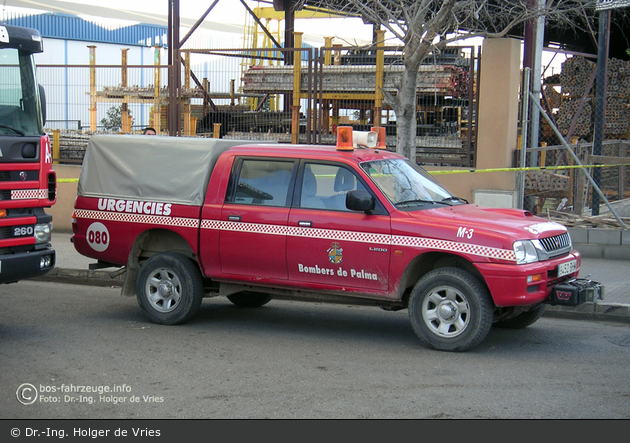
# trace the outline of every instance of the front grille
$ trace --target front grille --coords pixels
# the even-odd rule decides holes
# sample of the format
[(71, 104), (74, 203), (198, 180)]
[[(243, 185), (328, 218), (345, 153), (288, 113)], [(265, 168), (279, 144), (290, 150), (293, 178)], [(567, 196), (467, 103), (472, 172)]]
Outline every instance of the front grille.
[(4, 190), (0, 191), (0, 200), (4, 201), (7, 200), (11, 200), (11, 191), (9, 190)]
[(0, 227), (0, 239), (5, 239), (12, 238), (13, 236), (12, 227), (8, 226), (4, 227)]
[(540, 239), (540, 242), (544, 249), (548, 253), (552, 253), (569, 248), (571, 244), (570, 238), (568, 233), (564, 233), (559, 235)]
[(3, 182), (10, 181), (11, 179), (11, 175), (10, 171), (0, 171), (0, 181), (5, 181)]

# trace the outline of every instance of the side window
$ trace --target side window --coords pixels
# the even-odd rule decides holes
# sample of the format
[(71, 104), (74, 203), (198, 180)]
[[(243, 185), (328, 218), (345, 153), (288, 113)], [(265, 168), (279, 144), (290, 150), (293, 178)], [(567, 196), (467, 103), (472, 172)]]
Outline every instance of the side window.
[(287, 161), (260, 159), (244, 159), (240, 164), (237, 175), (232, 184), (232, 189), (228, 197), (228, 202), (240, 204), (248, 204), (270, 206), (287, 206), (292, 173), (294, 166), (294, 162)]
[(353, 171), (342, 166), (338, 165), (307, 163), (305, 166), (302, 181), (300, 207), (307, 208), (349, 211), (345, 204), (347, 192), (351, 190), (366, 190)]

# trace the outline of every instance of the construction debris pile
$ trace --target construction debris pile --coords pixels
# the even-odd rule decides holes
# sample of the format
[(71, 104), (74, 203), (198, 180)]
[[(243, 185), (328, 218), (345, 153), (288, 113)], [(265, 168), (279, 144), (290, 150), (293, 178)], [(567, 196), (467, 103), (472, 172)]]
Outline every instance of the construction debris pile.
[[(581, 215), (566, 212), (554, 211), (551, 210), (546, 213), (540, 215), (558, 223), (559, 223), (567, 227), (588, 228), (617, 229), (621, 229), (623, 228), (617, 219), (610, 213), (595, 216)], [(620, 219), (627, 227), (630, 226), (630, 218), (626, 217), (620, 217)]]
[[(546, 79), (545, 96), (552, 108), (559, 109), (554, 117), (559, 130), (563, 135), (567, 136), (573, 126), (572, 136), (589, 138), (592, 133), (593, 109), (593, 99), (595, 84), (593, 80), (596, 68), (596, 64), (580, 56), (574, 56), (566, 60), (562, 65), (561, 74)], [(627, 138), (630, 133), (630, 105), (628, 101), (630, 94), (630, 62), (617, 59), (608, 59), (604, 137), (609, 138)], [(561, 92), (557, 91), (553, 86), (560, 86)], [(592, 84), (591, 88), (587, 87)]]

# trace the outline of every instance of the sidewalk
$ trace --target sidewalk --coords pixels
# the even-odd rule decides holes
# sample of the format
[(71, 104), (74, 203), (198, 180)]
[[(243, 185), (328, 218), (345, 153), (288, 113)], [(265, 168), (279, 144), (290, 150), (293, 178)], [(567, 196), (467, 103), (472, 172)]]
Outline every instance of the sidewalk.
[[(591, 253), (592, 247), (580, 250), (580, 245), (575, 246), (583, 255), (580, 277), (594, 280), (601, 283), (605, 286), (604, 300), (594, 304), (588, 303), (578, 307), (548, 306), (546, 315), (555, 316), (630, 322), (630, 260), (600, 258), (599, 254)], [(109, 274), (116, 271), (120, 268), (109, 268), (97, 270), (89, 270), (89, 264), (97, 261), (78, 254), (71, 242), (71, 234), (54, 232), (52, 244), (56, 252), (56, 267), (38, 280), (68, 282), (68, 283), (113, 286), (121, 286), (125, 274), (112, 278)]]

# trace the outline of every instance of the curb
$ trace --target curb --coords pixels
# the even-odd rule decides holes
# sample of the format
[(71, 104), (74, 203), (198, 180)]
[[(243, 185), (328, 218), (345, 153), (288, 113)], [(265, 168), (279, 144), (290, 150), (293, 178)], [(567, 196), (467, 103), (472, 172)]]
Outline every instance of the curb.
[(592, 320), (630, 323), (630, 305), (613, 304), (602, 302), (596, 303), (587, 303), (580, 306), (573, 307), (563, 306), (548, 306), (544, 315), (546, 317), (567, 318), (583, 320)]
[(101, 286), (122, 287), (124, 280), (124, 275), (119, 275), (115, 277), (111, 277), (109, 272), (97, 270), (88, 270), (61, 268), (54, 268), (43, 276), (32, 278), (32, 280), (76, 284), (84, 285)]
[[(630, 305), (622, 304), (612, 304), (604, 302), (588, 303), (576, 307), (564, 306), (547, 306), (544, 316), (547, 317), (564, 318), (580, 320), (592, 320), (630, 323)], [(107, 287), (122, 287), (124, 280), (124, 274), (118, 275), (112, 278), (110, 272), (99, 270), (87, 270), (60, 268), (53, 268), (50, 272), (43, 276), (34, 278), (32, 280)]]

